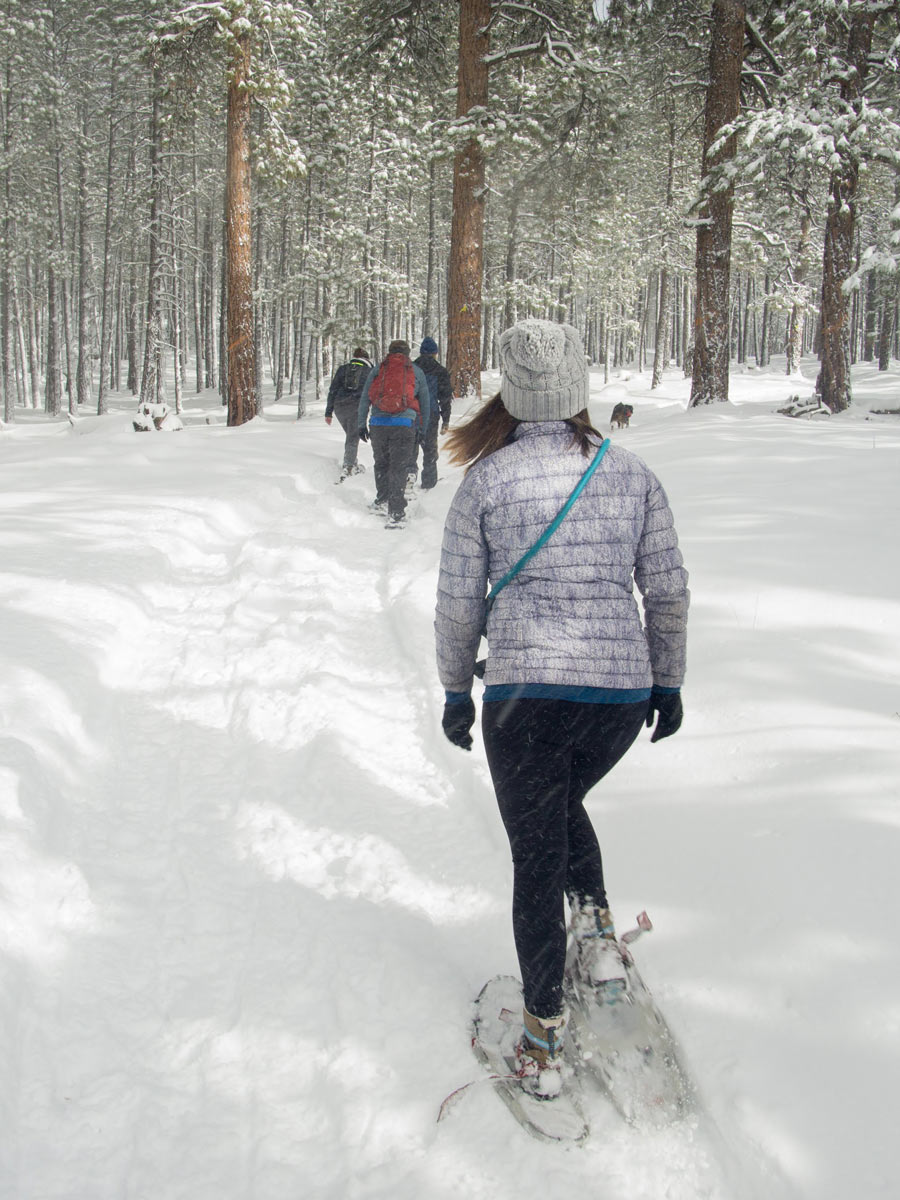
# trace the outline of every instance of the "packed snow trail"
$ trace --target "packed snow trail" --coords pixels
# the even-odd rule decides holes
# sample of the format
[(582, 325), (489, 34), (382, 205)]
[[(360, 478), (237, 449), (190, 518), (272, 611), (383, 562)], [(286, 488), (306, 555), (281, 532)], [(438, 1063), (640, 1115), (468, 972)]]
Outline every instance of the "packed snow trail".
[[(449, 468), (400, 534), (369, 513), (372, 471), (334, 488), (341, 439), (321, 424), (270, 418), (236, 430), (200, 425), (176, 434), (133, 434), (127, 412), (70, 426), (38, 420), (0, 437), (3, 471), (0, 585), (0, 946), (4, 985), (0, 989), (0, 1196), (5, 1200), (296, 1200), (414, 1199), (545, 1200), (576, 1194), (611, 1200), (753, 1200), (802, 1193), (835, 1200), (857, 1167), (843, 1158), (837, 1128), (877, 1129), (885, 1108), (866, 1105), (859, 1077), (873, 1050), (863, 1022), (890, 1030), (873, 996), (854, 1024), (855, 998), (819, 990), (818, 916), (841, 862), (853, 921), (830, 935), (892, 995), (892, 961), (877, 920), (894, 874), (890, 826), (889, 638), (896, 627), (892, 566), (866, 555), (864, 505), (889, 506), (899, 452), (892, 431), (810, 427), (737, 409), (692, 416), (654, 400), (621, 435), (660, 470), (671, 493), (696, 591), (688, 721), (666, 751), (640, 744), (595, 803), (623, 924), (647, 903), (659, 930), (641, 946), (640, 965), (681, 1042), (711, 1121), (640, 1135), (598, 1100), (589, 1144), (575, 1153), (530, 1142), (488, 1090), (477, 1090), (439, 1127), (439, 1100), (477, 1072), (466, 1038), (472, 1000), (489, 975), (516, 971), (508, 913), (511, 867), (480, 744), (465, 755), (442, 738), (431, 629), (441, 524), (459, 475)], [(833, 513), (821, 545), (797, 539), (809, 514), (780, 484), (796, 477), (797, 498), (813, 495), (838, 470), (854, 509)], [(832, 1114), (826, 1088), (804, 1091), (805, 1072), (827, 1061), (858, 1099)], [(850, 606), (830, 590), (830, 556), (840, 553), (843, 593), (867, 573)], [(848, 1035), (846, 1053), (829, 1036), (837, 1016)], [(842, 799), (851, 783), (865, 821)], [(770, 895), (753, 898), (763, 863)], [(853, 749), (877, 769), (863, 779)], [(870, 1161), (869, 1193), (881, 1195)]]
[[(465, 1182), (509, 1135), (505, 1114), (477, 1104), (439, 1139), (434, 1120), (445, 1082), (472, 1070), (464, 1033), (474, 985), (511, 954), (507, 925), (508, 853), (481, 763), (440, 740), (431, 628), (439, 528), (448, 493), (420, 497), (409, 529), (400, 537), (367, 511), (371, 474), (332, 488), (333, 465), (308, 455), (300, 426), (260, 423), (241, 431), (193, 430), (180, 437), (142, 437), (112, 422), (79, 439), (63, 434), (41, 445), (67, 479), (59, 494), (23, 505), (16, 528), (23, 545), (17, 589), (8, 588), (13, 634), (45, 621), (44, 660), (21, 662), (16, 701), (17, 748), (37, 761), (20, 765), (21, 803), (7, 890), (23, 922), (9, 1043), (18, 1089), (7, 1128), (16, 1132), (10, 1195), (92, 1198), (318, 1197), (497, 1194), (491, 1172), (475, 1187)], [(586, 1163), (554, 1167), (582, 1180)], [(535, 1169), (528, 1146), (515, 1174)]]

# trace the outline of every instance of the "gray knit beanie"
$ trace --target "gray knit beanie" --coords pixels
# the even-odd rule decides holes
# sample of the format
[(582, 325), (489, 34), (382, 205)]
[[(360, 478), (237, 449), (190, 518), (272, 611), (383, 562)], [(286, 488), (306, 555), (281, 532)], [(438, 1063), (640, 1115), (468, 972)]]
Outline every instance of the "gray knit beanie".
[(504, 406), (511, 415), (525, 422), (564, 420), (584, 410), (588, 406), (589, 384), (587, 365), (580, 336), (573, 326), (537, 319), (529, 319), (518, 323), (503, 333), (498, 341), (501, 370), (501, 397)]

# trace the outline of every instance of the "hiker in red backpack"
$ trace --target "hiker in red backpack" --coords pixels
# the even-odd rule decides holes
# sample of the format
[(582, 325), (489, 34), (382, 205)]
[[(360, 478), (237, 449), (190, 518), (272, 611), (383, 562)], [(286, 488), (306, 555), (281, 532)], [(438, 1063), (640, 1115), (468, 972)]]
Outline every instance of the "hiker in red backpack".
[(397, 340), (390, 343), (387, 356), (369, 375), (362, 389), (358, 413), (359, 437), (364, 441), (371, 439), (377, 496), (370, 507), (375, 513), (387, 515), (386, 529), (402, 528), (405, 523), (406, 498), (405, 491), (408, 467), (413, 455), (417, 433), (426, 431), (430, 411), (430, 394), (424, 373), (411, 362), (409, 343)]

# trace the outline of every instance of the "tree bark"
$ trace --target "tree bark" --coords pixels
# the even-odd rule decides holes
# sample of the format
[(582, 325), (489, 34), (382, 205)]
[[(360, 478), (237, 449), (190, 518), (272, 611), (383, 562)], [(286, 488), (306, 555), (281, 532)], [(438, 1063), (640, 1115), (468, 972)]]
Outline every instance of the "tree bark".
[(790, 376), (799, 369), (802, 352), (802, 341), (806, 310), (806, 279), (808, 271), (808, 252), (811, 222), (809, 211), (804, 208), (801, 217), (797, 267), (794, 276), (795, 285), (799, 289), (792, 305), (788, 328), (786, 373)]
[(37, 324), (38, 320), (35, 287), (32, 277), (31, 258), (30, 253), (26, 253), (24, 259), (26, 320), (27, 328), (29, 372), (31, 377), (31, 389), (33, 406), (37, 408), (40, 391), (40, 382), (38, 336)]
[(437, 259), (436, 224), (436, 207), (437, 175), (436, 160), (432, 157), (429, 161), (428, 222), (428, 235), (426, 289), (424, 319), (424, 331), (427, 336), (432, 336), (440, 343), (442, 339), (436, 315), (436, 281)]
[(161, 189), (159, 155), (160, 129), (160, 101), (161, 77), (159, 67), (154, 67), (152, 79), (153, 94), (151, 112), (150, 149), (150, 218), (148, 260), (148, 287), (143, 365), (140, 388), (140, 405), (155, 404), (161, 393), (160, 365), (161, 353), (161, 328), (160, 295), (161, 273), (160, 230), (160, 195)]
[[(448, 296), (448, 346), (447, 363), (455, 395), (481, 397), (480, 357), (481, 303), (485, 198), (485, 162), (483, 149), (473, 136), (457, 152), (454, 162), (453, 196)], [(484, 59), (489, 47), (490, 0), (460, 0), (460, 35), (457, 92), (457, 117), (464, 117), (474, 108), (486, 108), (488, 101), (488, 69)]]
[(720, 182), (708, 185), (710, 173), (733, 158), (736, 146), (734, 137), (728, 137), (715, 153), (712, 148), (722, 128), (736, 119), (740, 106), (740, 87), (747, 5), (740, 0), (713, 0), (711, 15), (711, 37), (708, 86), (706, 99), (702, 177), (707, 190), (701, 207), (696, 249), (696, 302), (694, 322), (694, 348), (692, 374), (691, 406), (728, 400), (729, 379), (730, 267), (734, 194), (733, 184)]
[[(856, 222), (856, 202), (859, 180), (859, 162), (848, 141), (841, 153), (840, 165), (832, 172), (826, 219), (822, 290), (822, 344), (820, 369), (816, 384), (816, 395), (829, 410), (836, 412), (846, 410), (852, 401), (850, 374), (850, 308), (844, 286), (853, 271)], [(847, 48), (847, 68), (841, 82), (841, 98), (847, 108), (857, 110), (865, 84), (876, 14), (867, 7), (855, 9), (851, 18)]]
[(76, 407), (80, 408), (88, 404), (91, 385), (91, 357), (88, 332), (89, 312), (89, 290), (90, 260), (87, 225), (88, 185), (87, 174), (88, 126), (86, 109), (82, 109), (81, 120), (81, 135), (78, 151), (78, 212), (77, 225), (78, 247), (78, 310), (77, 314), (78, 328), (76, 395)]
[(97, 411), (100, 416), (106, 414), (108, 408), (107, 399), (107, 360), (109, 353), (112, 318), (112, 309), (110, 297), (110, 280), (112, 213), (114, 194), (113, 174), (114, 168), (115, 134), (114, 104), (115, 98), (115, 71), (111, 72), (110, 92), (110, 107), (108, 127), (106, 195), (102, 281), (101, 288), (101, 341), (99, 381)]
[(203, 252), (201, 247), (199, 203), (199, 191), (197, 173), (196, 125), (192, 130), (192, 165), (193, 187), (192, 208), (194, 243), (192, 258), (192, 313), (195, 351), (195, 368), (196, 390), (198, 394), (202, 392), (204, 376), (203, 372), (206, 344), (203, 334), (203, 324), (201, 304), (201, 266)]
[(60, 339), (57, 286), (54, 267), (52, 260), (48, 262), (47, 274), (48, 316), (46, 349), (45, 402), (45, 411), (52, 416), (56, 416), (61, 412), (62, 392), (59, 343)]
[[(669, 236), (667, 232), (663, 236), (661, 250), (661, 263), (658, 282), (658, 307), (651, 389), (658, 387), (662, 379), (662, 373), (666, 364), (669, 334), (670, 309), (671, 305), (670, 296), (669, 258), (670, 258)], [(667, 219), (674, 202), (674, 179), (676, 140), (677, 132), (674, 119), (670, 118), (668, 132), (667, 172), (666, 183), (666, 205)]]
[(226, 179), (226, 280), (227, 296), (226, 325), (228, 426), (239, 425), (258, 416), (258, 395), (256, 385), (256, 352), (253, 335), (251, 193), (250, 150), (250, 98), (249, 85), (251, 46), (249, 33), (238, 37), (228, 88)]
[[(66, 369), (66, 389), (69, 411), (75, 413), (75, 373), (70, 322), (68, 291), (65, 274), (59, 279), (59, 302), (61, 311)], [(56, 193), (56, 202), (59, 259), (61, 270), (64, 264), (66, 240), (61, 136), (54, 122), (54, 131), (57, 139), (55, 149)]]
[(2, 98), (0, 104), (2, 111), (3, 173), (2, 262), (2, 279), (0, 283), (0, 389), (3, 395), (3, 421), (12, 422), (15, 416), (15, 399), (13, 387), (11, 366), (10, 313), (10, 294), (13, 268), (12, 257), (11, 178), (10, 156), (11, 142), (11, 96), (12, 90), (11, 67), (11, 54), (6, 59)]

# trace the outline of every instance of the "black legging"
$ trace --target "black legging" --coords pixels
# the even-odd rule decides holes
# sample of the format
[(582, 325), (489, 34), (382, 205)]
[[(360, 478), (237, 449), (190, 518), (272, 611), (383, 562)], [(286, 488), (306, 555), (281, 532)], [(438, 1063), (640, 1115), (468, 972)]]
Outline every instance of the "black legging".
[(566, 943), (564, 894), (579, 902), (591, 901), (604, 908), (607, 904), (600, 847), (583, 802), (589, 790), (618, 762), (635, 740), (647, 715), (647, 702), (620, 704), (578, 703), (564, 700), (524, 698), (483, 704), (482, 727), (488, 762), (503, 822), (510, 842), (514, 867), (513, 931), (522, 977), (525, 1008), (538, 1017), (557, 1016), (563, 1009), (562, 990)]

